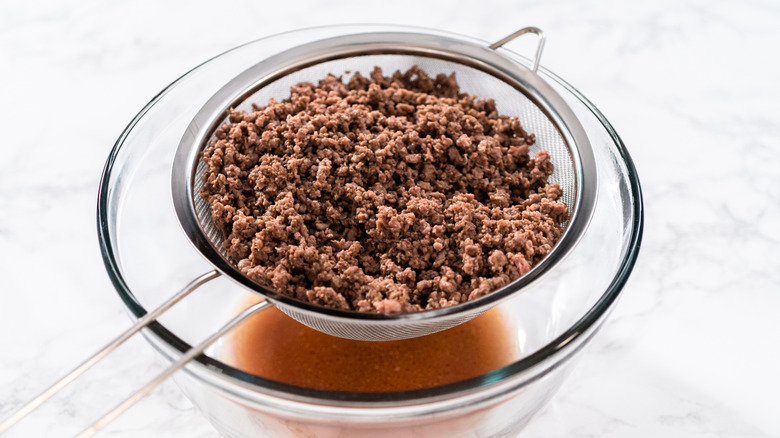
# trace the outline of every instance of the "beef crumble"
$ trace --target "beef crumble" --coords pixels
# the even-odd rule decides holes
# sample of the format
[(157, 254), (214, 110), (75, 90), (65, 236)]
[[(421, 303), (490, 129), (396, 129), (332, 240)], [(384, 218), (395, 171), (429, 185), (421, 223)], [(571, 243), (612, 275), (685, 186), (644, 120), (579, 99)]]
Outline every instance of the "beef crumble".
[(283, 294), (315, 304), (338, 309), (391, 314), (441, 308), (476, 299), (524, 275), (551, 250), (561, 236), (568, 213), (559, 185), (547, 183), (554, 167), (546, 150), (528, 156), (535, 137), (525, 131), (517, 118), (498, 115), (494, 101), (460, 93), (454, 74), (432, 77), (416, 67), (387, 76), (377, 67), (368, 78), (355, 73), (347, 82), (330, 74), (317, 84), (303, 82), (292, 86), (290, 98), (245, 112), (233, 110), (203, 153), (207, 169), (200, 195), (211, 204), (214, 223), (224, 231), (226, 253), (250, 279)]

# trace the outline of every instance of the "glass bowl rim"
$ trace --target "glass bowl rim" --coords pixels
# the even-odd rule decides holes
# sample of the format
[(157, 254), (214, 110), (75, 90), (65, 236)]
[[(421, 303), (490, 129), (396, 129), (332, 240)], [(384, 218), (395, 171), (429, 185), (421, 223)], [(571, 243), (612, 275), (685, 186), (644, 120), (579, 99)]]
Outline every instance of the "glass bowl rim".
[[(371, 402), (420, 401), (450, 396), (488, 386), (522, 374), (563, 353), (571, 347), (575, 348), (588, 339), (591, 329), (598, 329), (598, 324), (616, 302), (632, 271), (637, 259), (642, 239), (644, 224), (643, 198), (635, 166), (621, 138), (597, 107), (576, 89), (554, 73), (540, 65), (539, 70), (563, 87), (584, 104), (599, 121), (612, 139), (625, 167), (629, 183), (630, 193), (634, 201), (632, 225), (629, 246), (612, 281), (593, 306), (579, 319), (560, 335), (531, 354), (503, 367), (473, 378), (431, 388), (407, 391), (369, 393), (332, 391), (300, 387), (263, 378), (237, 369), (205, 355), (201, 355), (193, 360), (210, 372), (216, 371), (241, 386), (256, 390), (318, 401)], [(471, 37), (429, 28), (378, 24), (374, 25), (358, 24), (354, 25), (331, 25), (302, 28), (271, 35), (250, 41), (222, 52), (197, 65), (169, 84), (150, 100), (126, 126), (112, 147), (101, 175), (97, 204), (97, 229), (101, 255), (110, 280), (123, 302), (134, 318), (141, 318), (148, 312), (136, 298), (122, 275), (117, 256), (113, 251), (108, 216), (111, 187), (110, 183), (114, 164), (128, 135), (151, 108), (182, 80), (201, 67), (222, 56), (251, 44), (287, 35), (320, 29), (346, 29), (361, 26), (373, 26), (453, 35), (457, 37), (475, 39)], [(191, 346), (159, 323), (154, 321), (146, 328), (161, 341), (179, 354), (184, 354)], [(522, 387), (547, 373), (541, 373), (524, 382)], [(560, 360), (566, 360), (573, 352), (564, 355)], [(523, 57), (512, 52), (515, 57)]]

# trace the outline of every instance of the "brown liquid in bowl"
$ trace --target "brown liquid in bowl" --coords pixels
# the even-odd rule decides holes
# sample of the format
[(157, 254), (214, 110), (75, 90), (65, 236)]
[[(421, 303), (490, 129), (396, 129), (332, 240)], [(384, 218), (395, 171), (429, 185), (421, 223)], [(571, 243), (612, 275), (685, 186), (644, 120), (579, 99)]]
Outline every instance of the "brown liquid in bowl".
[(348, 340), (324, 334), (300, 324), (274, 307), (255, 315), (239, 327), (231, 338), (231, 346), (238, 368), (265, 378), (304, 387), (338, 391), (369, 392), (397, 391), (427, 388), (468, 379), (504, 366), (517, 359), (518, 353), (514, 341), (497, 310), (492, 310), (468, 322), (445, 331), (422, 337), (397, 341), (373, 342)]

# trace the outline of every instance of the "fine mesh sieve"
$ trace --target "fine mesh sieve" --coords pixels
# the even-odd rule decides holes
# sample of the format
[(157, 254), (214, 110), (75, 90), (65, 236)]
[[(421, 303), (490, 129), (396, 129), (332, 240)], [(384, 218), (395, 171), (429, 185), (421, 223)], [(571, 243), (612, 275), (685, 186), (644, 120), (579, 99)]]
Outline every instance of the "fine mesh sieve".
[[(579, 121), (561, 97), (535, 73), (544, 43), (544, 36), (539, 29), (530, 27), (519, 30), (489, 47), (458, 37), (406, 32), (383, 32), (355, 34), (321, 40), (299, 46), (263, 60), (241, 73), (219, 90), (198, 112), (183, 135), (174, 158), (171, 188), (176, 215), (190, 242), (216, 269), (195, 279), (57, 382), (14, 412), (0, 424), (0, 433), (4, 432), (204, 283), (223, 275), (265, 298), (262, 302), (250, 306), (202, 342), (191, 348), (162, 373), (77, 436), (91, 436), (204, 351), (218, 339), (254, 314), (275, 305), (282, 311), (305, 325), (329, 334), (350, 339), (377, 341), (411, 338), (440, 331), (468, 321), (530, 285), (562, 260), (573, 248), (586, 229), (595, 206), (596, 188), (596, 165), (589, 141)], [(278, 100), (288, 97), (290, 85), (303, 81), (317, 82), (329, 73), (337, 75), (359, 72), (365, 76), (377, 65), (387, 72), (406, 70), (415, 65), (430, 74), (455, 73), (462, 91), (485, 98), (493, 98), (500, 114), (518, 117), (527, 132), (536, 134), (536, 142), (530, 152), (549, 150), (554, 169), (550, 181), (560, 183), (570, 214), (562, 237), (549, 254), (525, 275), (504, 287), (476, 300), (447, 308), (399, 315), (371, 314), (330, 309), (298, 301), (265, 288), (243, 276), (226, 256), (222, 247), (223, 233), (212, 223), (210, 207), (199, 195), (205, 166), (200, 159), (203, 150), (231, 108), (249, 110), (252, 103), (263, 105), (272, 97)], [(500, 46), (527, 32), (539, 36), (539, 44), (531, 68)]]
[[(577, 119), (562, 99), (535, 72), (544, 39), (539, 29), (526, 28), (500, 42), (488, 47), (452, 38), (413, 33), (367, 33), (331, 38), (299, 46), (262, 61), (237, 76), (216, 93), (195, 117), (179, 144), (172, 170), (172, 191), (175, 209), (182, 228), (200, 253), (223, 274), (267, 299), (288, 315), (311, 328), (339, 337), (358, 340), (381, 341), (410, 338), (430, 334), (466, 322), (529, 285), (561, 260), (572, 248), (585, 229), (594, 207), (596, 170), (589, 142)], [(571, 211), (563, 236), (551, 252), (526, 275), (504, 287), (479, 299), (447, 308), (414, 313), (387, 315), (330, 309), (302, 302), (275, 292), (246, 278), (228, 258), (222, 245), (224, 233), (213, 224), (209, 204), (199, 196), (206, 167), (200, 158), (217, 128), (226, 122), (230, 108), (251, 111), (251, 104), (263, 106), (272, 98), (278, 101), (289, 97), (290, 86), (303, 81), (316, 83), (328, 74), (349, 75), (358, 72), (367, 77), (377, 65), (387, 74), (398, 70), (405, 71), (415, 65), (431, 75), (454, 73), (462, 92), (485, 98), (494, 98), (499, 114), (518, 117), (525, 130), (536, 135), (536, 141), (530, 152), (548, 150), (555, 170), (549, 181), (560, 183), (563, 190), (562, 200)], [(513, 37), (526, 32), (536, 33), (541, 38), (536, 60), (530, 69), (502, 53), (500, 46)]]

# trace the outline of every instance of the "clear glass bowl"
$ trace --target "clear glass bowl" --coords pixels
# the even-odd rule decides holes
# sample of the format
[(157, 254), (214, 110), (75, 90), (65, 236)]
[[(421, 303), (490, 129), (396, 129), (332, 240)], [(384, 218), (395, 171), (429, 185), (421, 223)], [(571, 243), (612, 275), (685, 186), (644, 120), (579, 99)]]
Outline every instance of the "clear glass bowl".
[[(599, 175), (597, 207), (589, 228), (575, 250), (543, 279), (500, 306), (520, 353), (518, 360), (504, 367), (472, 379), (423, 390), (386, 393), (352, 393), (307, 389), (269, 380), (236, 369), (226, 341), (221, 341), (174, 377), (180, 387), (221, 433), (230, 437), (398, 437), (402, 432), (427, 437), (477, 437), (514, 436), (553, 395), (574, 363), (574, 359), (602, 325), (632, 270), (640, 246), (643, 219), (641, 191), (633, 163), (619, 137), (597, 108), (575, 89), (543, 67), (538, 72), (564, 98), (581, 121), (594, 148)], [(192, 247), (177, 223), (170, 194), (170, 170), (175, 150), (184, 130), (207, 99), (231, 78), (262, 59), (289, 48), (318, 39), (366, 31), (412, 31), (449, 36), (453, 34), (418, 28), (361, 25), (312, 28), (273, 36), (242, 45), (201, 64), (168, 86), (143, 108), (122, 133), (108, 159), (101, 184), (98, 211), (98, 231), (106, 268), (132, 319), (139, 318), (195, 277), (212, 268)], [(250, 299), (252, 293), (220, 277), (199, 289), (142, 333), (166, 361), (172, 361), (224, 323)], [(528, 66), (529, 60), (507, 51), (515, 60)], [(455, 35), (463, 40), (486, 42)]]

